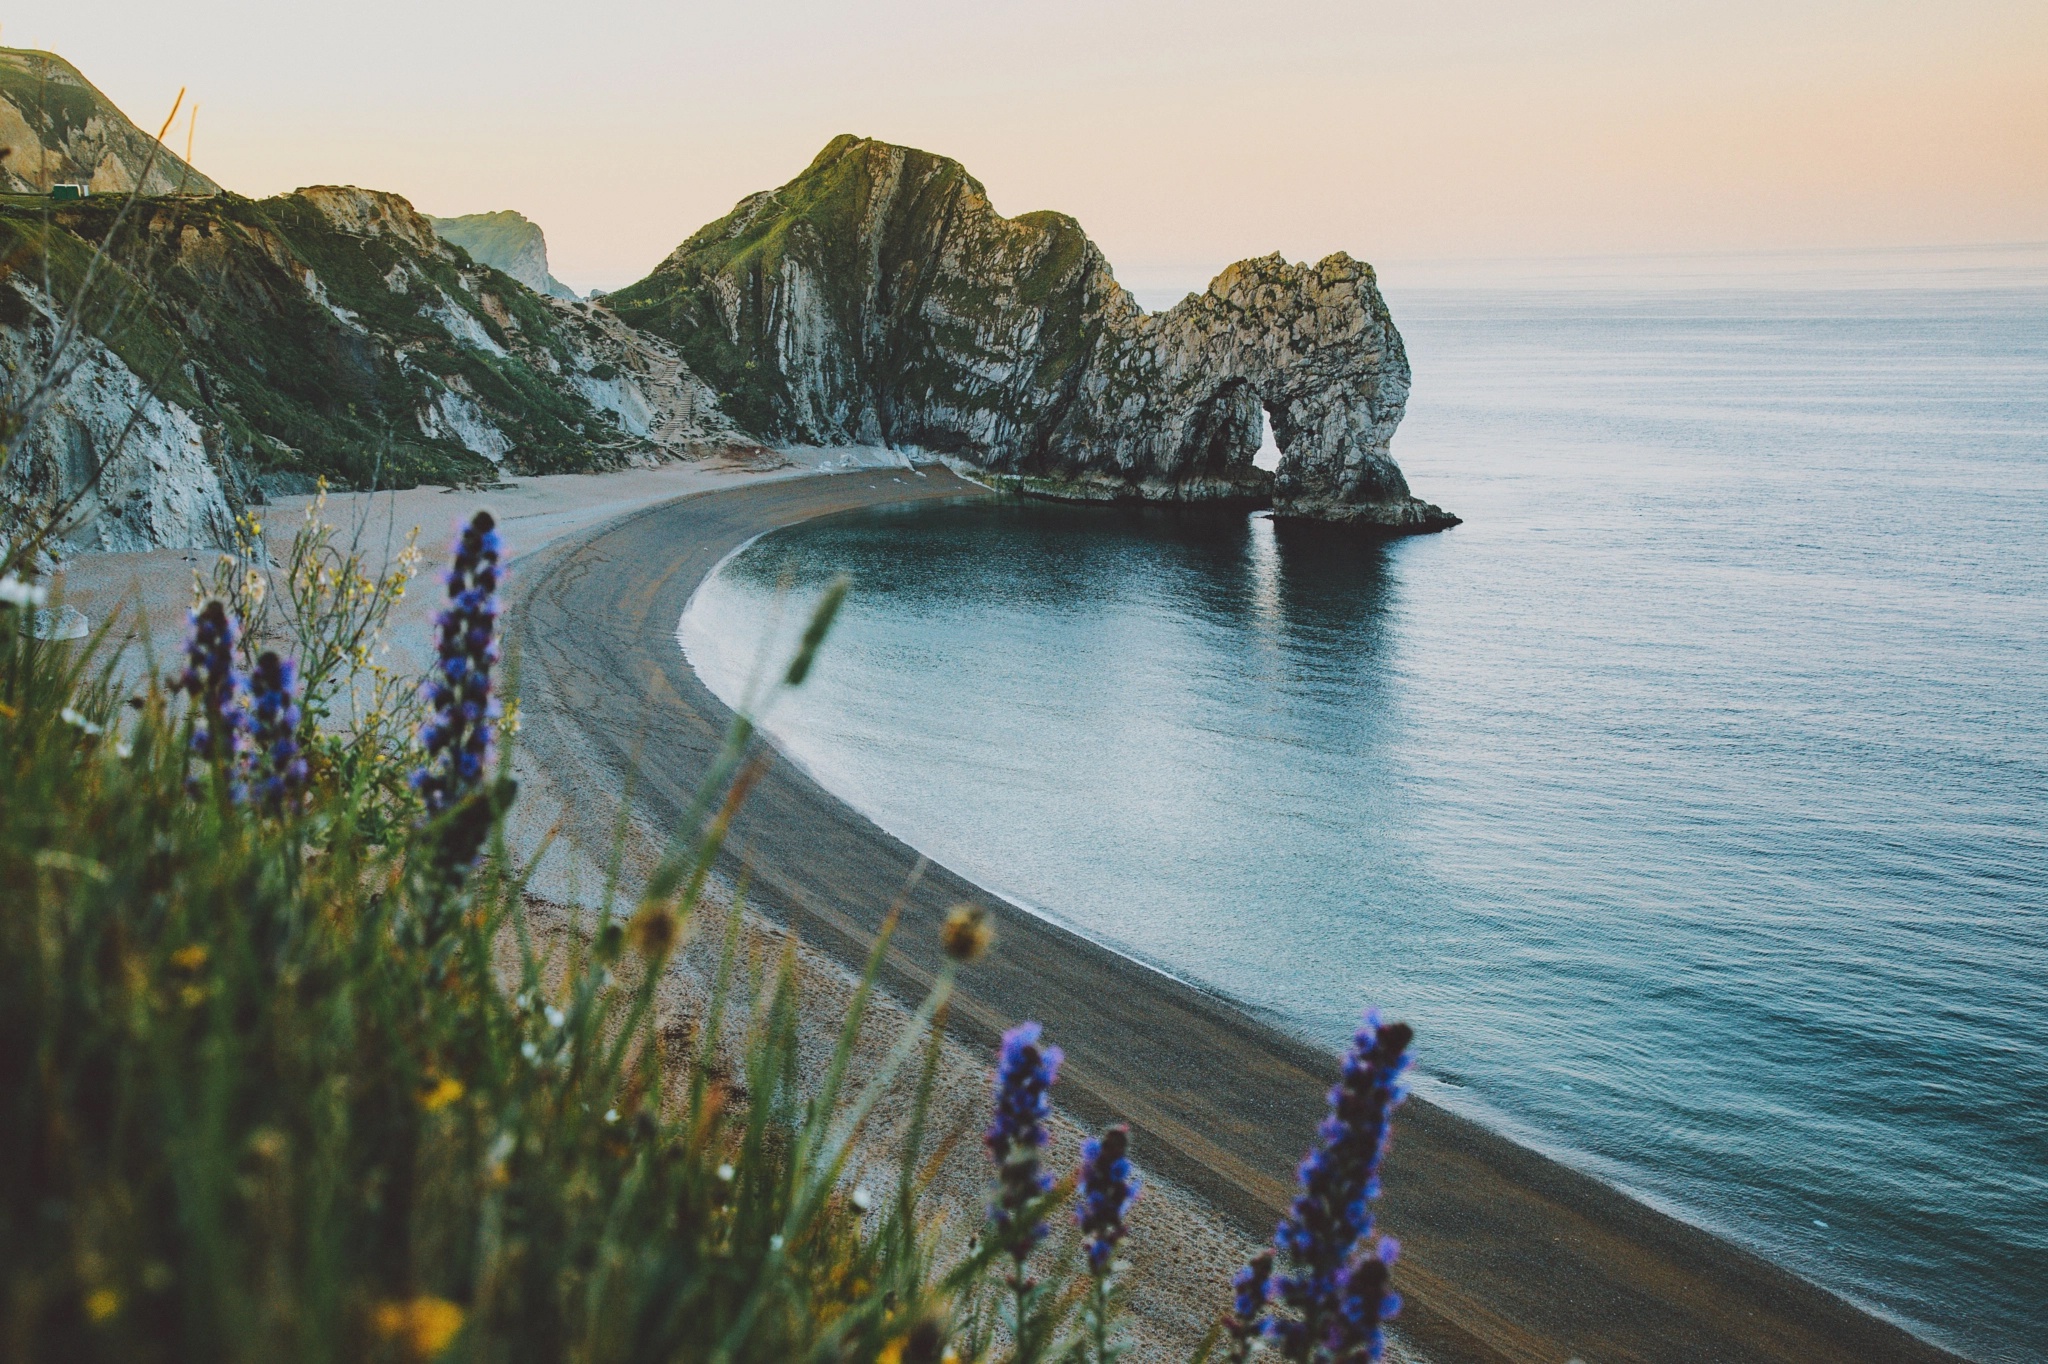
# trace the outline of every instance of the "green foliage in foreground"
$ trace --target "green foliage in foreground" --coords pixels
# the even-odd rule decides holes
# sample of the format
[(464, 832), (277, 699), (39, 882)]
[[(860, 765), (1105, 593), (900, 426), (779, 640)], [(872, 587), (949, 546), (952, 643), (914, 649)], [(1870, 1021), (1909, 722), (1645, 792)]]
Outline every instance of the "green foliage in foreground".
[[(1045, 1249), (1021, 1332), (993, 1240), (941, 1266), (919, 1179), (921, 1133), (903, 1153), (900, 1187), (873, 1198), (844, 1188), (849, 1145), (891, 1075), (934, 1075), (933, 1022), (952, 984), (948, 971), (871, 1085), (854, 1094), (844, 1079), (860, 1003), (821, 1086), (799, 1089), (793, 958), (769, 969), (738, 960), (738, 914), (724, 922), (715, 1005), (682, 1044), (665, 1041), (651, 1010), (655, 977), (700, 910), (705, 875), (744, 782), (744, 721), (647, 896), (568, 961), (543, 962), (524, 933), (519, 872), (499, 840), (464, 882), (430, 870), (454, 812), (426, 824), (405, 776), (418, 759), (405, 706), (370, 708), (348, 738), (310, 736), (311, 776), (298, 799), (268, 813), (232, 799), (230, 775), (194, 755), (186, 700), (155, 683), (132, 695), (95, 649), (21, 634), (14, 606), (0, 610), (0, 1052), (0, 1354), (11, 1360), (847, 1360), (1065, 1356), (1102, 1337), (1073, 1319), (1088, 1278)], [(373, 637), (392, 592), (308, 524), (281, 587), (302, 639)], [(709, 1044), (728, 1013), (747, 1033), (743, 1076), (719, 1076)], [(337, 665), (305, 704), (309, 729), (351, 672)], [(500, 777), (473, 797), (499, 818), (511, 794)], [(1029, 1211), (1043, 1217), (1070, 1194), (1062, 1183)]]

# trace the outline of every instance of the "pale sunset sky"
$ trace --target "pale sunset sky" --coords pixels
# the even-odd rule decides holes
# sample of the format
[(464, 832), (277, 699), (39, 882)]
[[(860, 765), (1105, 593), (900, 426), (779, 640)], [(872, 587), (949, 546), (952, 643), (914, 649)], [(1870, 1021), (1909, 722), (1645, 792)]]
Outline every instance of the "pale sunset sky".
[(462, 3), (374, 0), (335, 5), (39, 0), (0, 9), (0, 43), (55, 50), (152, 131), (182, 84), (199, 104), (195, 162), (231, 189), (257, 196), (324, 181), (395, 190), (435, 215), (514, 207), (544, 225), (556, 273), (580, 289), (627, 284), (744, 194), (783, 183), (840, 131), (916, 145), (962, 159), (1005, 214), (1052, 207), (1075, 214), (1134, 288), (1197, 286), (1227, 261), (1274, 250), (1309, 259), (1341, 247), (1382, 266), (1528, 257), (2026, 242), (2048, 240), (2048, 0), (1566, 0), (1223, 4), (1211, 0), (929, 3)]

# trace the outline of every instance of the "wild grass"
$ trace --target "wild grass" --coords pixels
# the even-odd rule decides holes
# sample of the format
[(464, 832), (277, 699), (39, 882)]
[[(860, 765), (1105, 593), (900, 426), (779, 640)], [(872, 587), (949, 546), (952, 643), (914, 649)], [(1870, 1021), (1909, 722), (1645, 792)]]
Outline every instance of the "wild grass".
[[(858, 1008), (822, 1092), (807, 1100), (798, 1087), (792, 964), (748, 990), (745, 1104), (734, 1105), (698, 1055), (673, 1064), (648, 1007), (664, 960), (703, 909), (704, 873), (737, 797), (707, 789), (702, 820), (622, 924), (617, 916), (584, 958), (549, 971), (522, 934), (519, 868), (501, 846), (497, 777), (469, 797), (491, 809), (490, 853), (457, 881), (436, 874), (437, 853), (463, 809), (429, 821), (406, 778), (420, 760), (402, 726), (381, 724), (341, 737), (292, 802), (269, 812), (238, 796), (234, 761), (196, 756), (188, 705), (158, 682), (129, 693), (99, 653), (6, 629), (0, 639), (0, 1022), (13, 1043), (0, 1058), (0, 1309), (9, 1359), (874, 1359), (967, 1287), (933, 1274), (914, 1183), (868, 1227), (839, 1186), (853, 1135), (877, 1090), (839, 1096)], [(738, 937), (729, 918), (713, 1015), (733, 1006)], [(331, 637), (348, 637), (346, 590), (313, 588)], [(898, 1066), (923, 1047), (944, 983), (891, 1057)], [(706, 1048), (721, 1029), (715, 1016), (696, 1031)], [(509, 974), (496, 945), (518, 943)]]

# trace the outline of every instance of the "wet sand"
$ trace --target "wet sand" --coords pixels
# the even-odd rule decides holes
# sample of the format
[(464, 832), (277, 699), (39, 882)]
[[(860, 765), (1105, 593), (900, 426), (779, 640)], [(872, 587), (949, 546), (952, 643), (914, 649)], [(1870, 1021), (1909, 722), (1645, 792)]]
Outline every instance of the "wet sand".
[[(1954, 1357), (1738, 1248), (1442, 1110), (1414, 1100), (1400, 1114), (1381, 1221), (1405, 1246), (1397, 1278), (1409, 1304), (1399, 1323), (1405, 1343), (1434, 1361), (1937, 1361)], [(523, 767), (547, 774), (565, 841), (594, 863), (617, 837), (620, 793), (646, 828), (673, 827), (718, 748), (730, 714), (687, 667), (674, 633), (693, 588), (730, 551), (763, 531), (852, 508), (982, 491), (941, 471), (882, 470), (715, 490), (629, 514), (586, 534), (564, 537), (519, 564), (510, 629), (522, 702)], [(993, 903), (999, 948), (963, 978), (952, 1021), (962, 1043), (982, 1048), (1019, 1017), (1038, 1017), (1069, 1055), (1058, 1097), (1083, 1122), (1130, 1121), (1137, 1161), (1199, 1196), (1249, 1241), (1265, 1237), (1290, 1196), (1293, 1168), (1319, 1120), (1335, 1060), (1222, 1001), (1001, 903)], [(749, 884), (750, 902), (840, 962), (857, 966), (918, 857), (775, 755), (736, 823), (721, 872)], [(947, 869), (931, 867), (910, 897), (884, 981), (900, 998), (921, 996), (939, 962), (935, 929), (953, 902), (993, 899)], [(1427, 1051), (1428, 1019), (1417, 1019), (1420, 1049)]]

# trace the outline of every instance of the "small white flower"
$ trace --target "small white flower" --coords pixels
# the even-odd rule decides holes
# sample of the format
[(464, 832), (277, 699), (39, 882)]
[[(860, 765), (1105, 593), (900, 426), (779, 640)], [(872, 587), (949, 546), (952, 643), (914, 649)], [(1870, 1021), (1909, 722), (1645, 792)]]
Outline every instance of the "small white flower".
[(727, 1162), (717, 1167), (716, 1174), (717, 1178), (724, 1182), (731, 1182), (735, 1174), (734, 1167)]
[(864, 1186), (857, 1186), (851, 1193), (850, 1200), (855, 1208), (860, 1212), (864, 1214), (869, 1211), (873, 1203), (873, 1199), (869, 1190)]
[(772, 1252), (779, 1252), (783, 1249), (784, 1243), (784, 1237), (780, 1234), (776, 1234), (770, 1237), (769, 1246)]
[(537, 1063), (539, 1053), (536, 1045), (533, 1041), (529, 1040), (521, 1044), (521, 1055), (530, 1062)]
[(619, 1116), (618, 1111), (614, 1108), (606, 1111), (604, 1118), (607, 1123), (617, 1123)]
[(88, 719), (85, 715), (73, 708), (67, 706), (60, 711), (61, 718), (87, 734), (96, 736), (104, 732), (102, 727)]
[(48, 598), (47, 588), (40, 585), (23, 581), (11, 574), (0, 576), (0, 602), (19, 608), (42, 607), (46, 605)]
[(563, 1012), (550, 1004), (544, 1010), (544, 1016), (551, 1027), (559, 1028), (563, 1026), (565, 1019)]

